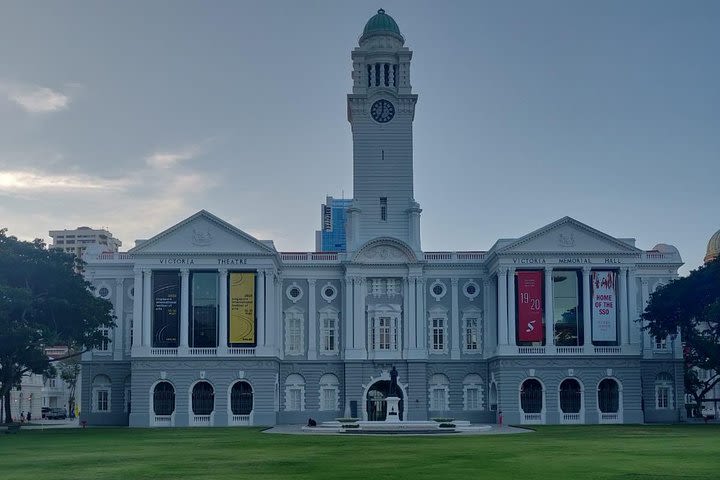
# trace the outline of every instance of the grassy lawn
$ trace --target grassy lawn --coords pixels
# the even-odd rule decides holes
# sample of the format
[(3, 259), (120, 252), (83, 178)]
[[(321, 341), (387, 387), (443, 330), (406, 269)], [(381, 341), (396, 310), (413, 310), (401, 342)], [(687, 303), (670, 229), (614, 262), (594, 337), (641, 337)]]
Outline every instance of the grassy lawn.
[(587, 426), (575, 427), (545, 426), (530, 434), (481, 436), (385, 437), (273, 435), (260, 433), (259, 429), (210, 428), (206, 429), (148, 429), (106, 428), (34, 431), (26, 430), (14, 435), (0, 434), (0, 477), (4, 480), (29, 479), (143, 479), (346, 478), (380, 479), (385, 478), (434, 479), (464, 478), (511, 479), (720, 479), (720, 425), (683, 425), (679, 426)]

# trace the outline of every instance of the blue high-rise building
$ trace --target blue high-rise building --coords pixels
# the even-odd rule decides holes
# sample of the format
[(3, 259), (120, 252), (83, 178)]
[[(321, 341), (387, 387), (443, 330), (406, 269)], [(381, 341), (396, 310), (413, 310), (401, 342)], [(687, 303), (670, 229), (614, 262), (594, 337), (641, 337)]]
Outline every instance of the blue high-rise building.
[(316, 251), (321, 252), (346, 252), (346, 220), (347, 210), (351, 204), (352, 199), (337, 199), (327, 195), (325, 204), (321, 204), (321, 230), (316, 231)]

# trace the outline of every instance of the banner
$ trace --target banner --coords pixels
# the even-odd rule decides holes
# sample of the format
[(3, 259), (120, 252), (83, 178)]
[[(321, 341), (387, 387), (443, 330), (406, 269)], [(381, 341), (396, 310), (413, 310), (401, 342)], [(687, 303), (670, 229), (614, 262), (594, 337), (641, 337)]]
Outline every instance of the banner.
[(526, 342), (542, 342), (544, 334), (543, 329), (542, 286), (542, 271), (517, 271), (517, 291), (518, 337), (519, 341)]
[(231, 272), (229, 275), (229, 342), (231, 344), (256, 345), (255, 317), (255, 272)]
[(180, 277), (178, 271), (154, 271), (152, 274), (153, 296), (153, 332), (152, 347), (178, 347), (179, 317)]
[(615, 273), (611, 271), (592, 271), (592, 341), (606, 341), (613, 342), (617, 341), (616, 312)]

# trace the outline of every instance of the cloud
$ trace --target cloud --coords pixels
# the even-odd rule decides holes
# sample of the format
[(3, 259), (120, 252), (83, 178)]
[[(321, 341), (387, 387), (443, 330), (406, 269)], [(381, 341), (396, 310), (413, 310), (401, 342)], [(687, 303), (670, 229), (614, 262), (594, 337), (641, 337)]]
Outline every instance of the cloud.
[(57, 111), (67, 108), (70, 101), (70, 97), (62, 93), (49, 88), (31, 85), (4, 84), (0, 84), (0, 90), (6, 97), (29, 113), (44, 113)]
[(146, 157), (146, 162), (148, 166), (158, 169), (166, 169), (171, 167), (180, 162), (192, 159), (200, 153), (200, 148), (196, 144), (187, 148), (175, 152), (170, 151), (156, 152)]
[(0, 191), (17, 192), (38, 190), (51, 191), (96, 190), (119, 190), (125, 188), (129, 183), (128, 179), (108, 179), (95, 176), (79, 174), (56, 174), (34, 170), (0, 170)]

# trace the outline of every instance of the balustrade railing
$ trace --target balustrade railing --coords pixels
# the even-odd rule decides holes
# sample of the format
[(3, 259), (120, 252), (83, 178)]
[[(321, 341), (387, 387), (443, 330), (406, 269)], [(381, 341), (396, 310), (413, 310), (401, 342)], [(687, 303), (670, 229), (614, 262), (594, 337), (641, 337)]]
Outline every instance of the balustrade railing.
[(546, 350), (544, 346), (518, 346), (518, 354), (525, 355), (544, 355)]
[(599, 355), (614, 354), (621, 354), (622, 352), (622, 347), (618, 346), (595, 346), (594, 349), (594, 353)]
[(241, 414), (236, 415), (234, 413), (231, 417), (231, 425), (240, 426), (248, 426), (252, 424), (251, 417), (252, 414), (240, 415)]
[(217, 355), (217, 348), (213, 347), (193, 347), (189, 349), (189, 355), (194, 356), (213, 356)]
[(581, 346), (559, 346), (555, 348), (558, 355), (576, 355), (584, 353), (584, 348)]
[(166, 357), (177, 356), (178, 352), (178, 348), (157, 347), (153, 347), (151, 350), (151, 356), (157, 356)]
[(235, 347), (232, 347), (228, 348), (228, 355), (239, 356), (251, 356), (255, 355), (255, 348)]

